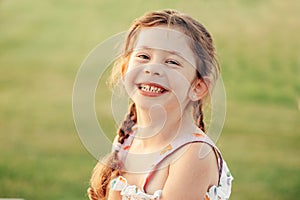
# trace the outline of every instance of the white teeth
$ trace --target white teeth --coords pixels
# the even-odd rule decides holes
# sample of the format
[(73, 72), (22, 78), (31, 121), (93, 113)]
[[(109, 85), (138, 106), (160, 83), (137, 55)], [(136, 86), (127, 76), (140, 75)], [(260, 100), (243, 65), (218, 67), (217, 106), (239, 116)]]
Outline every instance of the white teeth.
[(142, 91), (154, 93), (162, 93), (163, 91), (163, 89), (153, 86), (141, 84), (141, 86), (140, 86)]

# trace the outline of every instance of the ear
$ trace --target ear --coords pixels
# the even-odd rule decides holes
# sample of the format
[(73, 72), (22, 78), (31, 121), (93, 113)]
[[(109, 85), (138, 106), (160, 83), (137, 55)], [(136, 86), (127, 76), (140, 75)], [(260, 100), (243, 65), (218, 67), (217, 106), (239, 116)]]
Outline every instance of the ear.
[(127, 56), (123, 58), (122, 57), (120, 61), (121, 69), (121, 74), (123, 78), (127, 70), (129, 62), (130, 56), (131, 55)]
[(189, 93), (189, 97), (191, 101), (197, 101), (204, 98), (207, 94), (209, 91), (209, 83), (210, 85), (209, 79), (204, 77), (204, 78), (199, 79), (198, 77), (192, 84)]
[(123, 78), (127, 70), (127, 64), (125, 63), (124, 62), (121, 66), (121, 72), (122, 78)]

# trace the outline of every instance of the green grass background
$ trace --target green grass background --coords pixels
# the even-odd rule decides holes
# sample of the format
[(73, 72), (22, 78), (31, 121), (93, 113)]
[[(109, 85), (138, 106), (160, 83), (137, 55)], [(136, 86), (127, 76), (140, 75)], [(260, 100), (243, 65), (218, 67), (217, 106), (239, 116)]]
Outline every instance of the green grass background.
[[(189, 14), (202, 22), (214, 36), (222, 69), (222, 73), (227, 93), (227, 114), (224, 128), (218, 144), (229, 165), (234, 176), (232, 200), (271, 199), (297, 199), (300, 195), (300, 160), (299, 156), (300, 126), (300, 83), (300, 2), (296, 0), (233, 0), (223, 1), (213, 0), (209, 1), (203, 0), (154, 0), (150, 1), (134, 0), (123, 1), (109, 0), (47, 0), (43, 1), (23, 0), (1, 0), (0, 5), (0, 198), (50, 199), (87, 199), (86, 192), (91, 171), (96, 161), (87, 151), (81, 143), (76, 131), (72, 116), (72, 89), (76, 74), (82, 61), (97, 44), (114, 34), (127, 30), (132, 21), (147, 11), (168, 8), (173, 8)], [(114, 126), (109, 118), (103, 117), (101, 122), (112, 134)], [(109, 109), (104, 105), (97, 105), (97, 111), (109, 117)]]

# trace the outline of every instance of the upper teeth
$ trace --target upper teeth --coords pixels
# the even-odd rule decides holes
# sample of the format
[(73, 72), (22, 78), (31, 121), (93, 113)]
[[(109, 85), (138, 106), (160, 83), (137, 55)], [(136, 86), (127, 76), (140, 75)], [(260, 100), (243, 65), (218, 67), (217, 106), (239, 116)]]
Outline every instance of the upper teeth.
[(153, 86), (147, 85), (142, 84), (141, 86), (141, 90), (146, 92), (159, 93), (163, 92), (163, 89)]

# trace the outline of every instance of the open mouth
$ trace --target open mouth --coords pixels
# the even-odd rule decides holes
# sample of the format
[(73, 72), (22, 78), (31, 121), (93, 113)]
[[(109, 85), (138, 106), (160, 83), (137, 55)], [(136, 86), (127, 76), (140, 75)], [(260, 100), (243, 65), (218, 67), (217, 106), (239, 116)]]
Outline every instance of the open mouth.
[(167, 91), (166, 89), (161, 86), (157, 84), (151, 83), (147, 84), (145, 83), (141, 83), (143, 84), (138, 84), (138, 87), (141, 91), (149, 93), (157, 94), (161, 94)]

